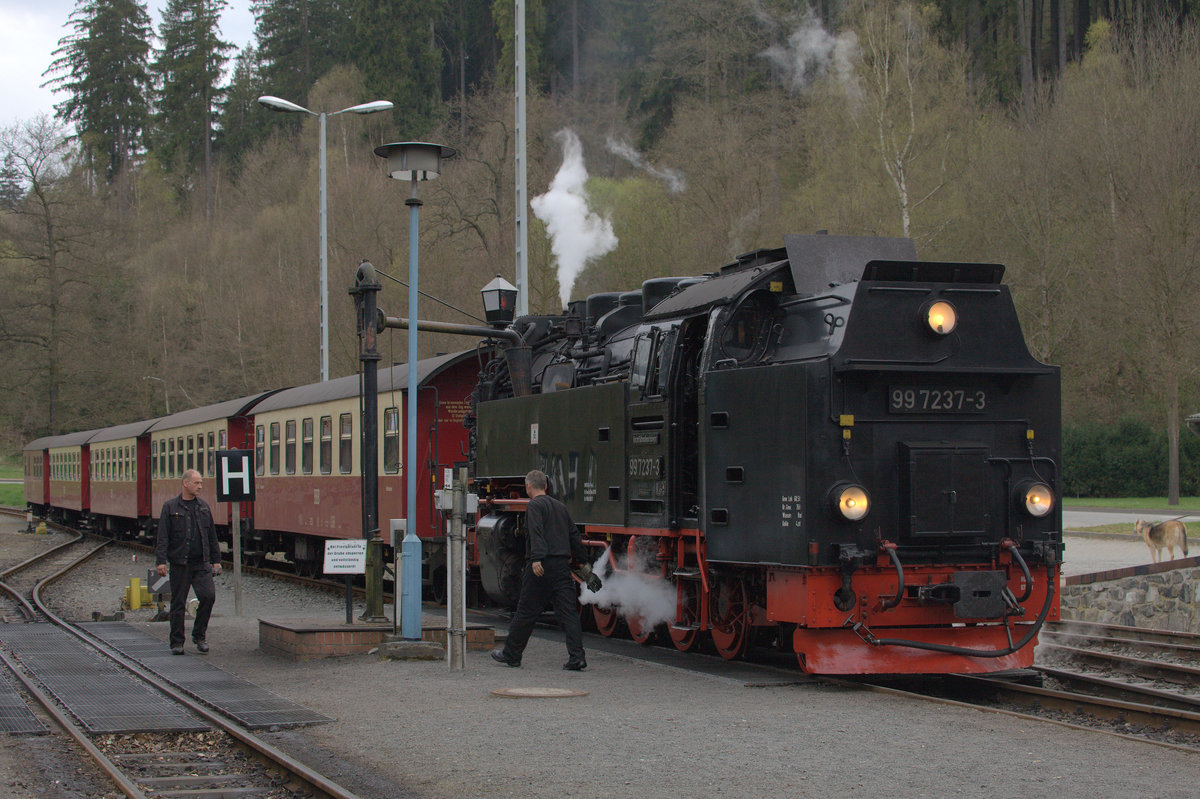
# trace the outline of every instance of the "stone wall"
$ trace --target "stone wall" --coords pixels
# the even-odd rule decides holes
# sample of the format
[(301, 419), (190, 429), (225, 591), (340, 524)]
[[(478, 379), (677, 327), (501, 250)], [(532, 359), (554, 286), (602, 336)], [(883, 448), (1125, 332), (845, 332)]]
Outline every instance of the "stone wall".
[(1097, 579), (1082, 583), (1076, 578), (1069, 578), (1062, 590), (1061, 605), (1063, 620), (1075, 620), (1163, 630), (1188, 631), (1200, 634), (1200, 603), (1198, 599), (1197, 582), (1200, 578), (1200, 568), (1173, 568), (1162, 570), (1137, 567), (1133, 569), (1084, 576)]

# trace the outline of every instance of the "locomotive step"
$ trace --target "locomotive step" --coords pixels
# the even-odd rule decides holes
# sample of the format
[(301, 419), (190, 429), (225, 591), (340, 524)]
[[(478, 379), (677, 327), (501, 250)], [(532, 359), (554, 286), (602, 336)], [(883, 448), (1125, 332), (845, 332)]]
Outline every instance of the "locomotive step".
[(687, 624), (685, 625), (675, 624), (670, 625), (670, 629), (684, 631), (692, 631), (701, 629), (699, 625), (695, 624)]
[(697, 569), (681, 569), (673, 572), (673, 576), (677, 578), (688, 579), (699, 579), (700, 575), (700, 571)]

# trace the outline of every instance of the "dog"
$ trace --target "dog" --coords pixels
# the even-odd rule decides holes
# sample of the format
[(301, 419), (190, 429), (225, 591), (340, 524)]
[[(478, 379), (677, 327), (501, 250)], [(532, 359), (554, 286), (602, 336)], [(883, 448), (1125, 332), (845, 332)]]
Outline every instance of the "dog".
[(1153, 554), (1154, 563), (1161, 562), (1161, 550), (1166, 549), (1170, 552), (1170, 559), (1175, 559), (1175, 548), (1179, 547), (1182, 551), (1183, 556), (1188, 556), (1188, 550), (1185, 525), (1181, 521), (1175, 520), (1153, 523), (1137, 519), (1135, 523), (1135, 533), (1140, 534)]

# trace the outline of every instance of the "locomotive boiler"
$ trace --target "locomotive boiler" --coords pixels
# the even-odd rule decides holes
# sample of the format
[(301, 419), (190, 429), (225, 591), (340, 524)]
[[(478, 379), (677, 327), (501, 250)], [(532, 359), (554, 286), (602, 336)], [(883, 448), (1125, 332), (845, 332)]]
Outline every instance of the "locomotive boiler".
[(608, 571), (635, 573), (675, 596), (674, 616), (662, 624), (627, 606), (583, 606), (606, 636), (625, 631), (642, 643), (662, 636), (683, 651), (709, 645), (726, 658), (738, 658), (754, 644), (790, 649), (809, 673), (985, 672), (1029, 666), (1041, 623), (1058, 617), (1057, 570), (1061, 555), (1059, 372), (1029, 355), (1001, 265), (919, 261), (911, 240), (822, 236), (785, 236), (783, 248), (754, 251), (709, 275), (648, 280), (635, 292), (594, 294), (559, 316), (526, 316), (511, 324), (521, 343), (489, 361), (473, 397), (471, 458), (481, 512), (473, 537), (482, 587), (496, 602), (514, 603), (524, 554), (522, 477), (529, 469), (542, 468)]

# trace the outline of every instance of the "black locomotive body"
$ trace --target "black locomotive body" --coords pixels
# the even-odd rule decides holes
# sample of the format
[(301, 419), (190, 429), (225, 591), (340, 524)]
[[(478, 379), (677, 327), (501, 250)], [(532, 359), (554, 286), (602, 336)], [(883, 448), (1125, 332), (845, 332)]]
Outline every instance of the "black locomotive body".
[(523, 554), (521, 476), (541, 467), (597, 552), (611, 551), (611, 569), (637, 572), (663, 582), (676, 596), (675, 618), (657, 627), (622, 606), (590, 608), (600, 631), (611, 635), (623, 626), (640, 642), (663, 634), (684, 651), (708, 639), (722, 656), (736, 658), (757, 642), (793, 649), (805, 670), (818, 673), (980, 672), (1028, 666), (1041, 622), (1057, 617), (1056, 568), (1061, 556), (1059, 373), (1030, 356), (999, 265), (918, 261), (909, 239), (788, 236), (782, 249), (756, 251), (708, 276), (648, 280), (639, 292), (594, 295), (559, 317), (523, 317), (513, 324), (528, 348), (526, 358), (494, 359), (475, 396), (474, 473), (482, 510), (474, 539), (483, 587), (495, 600), (513, 602)]

